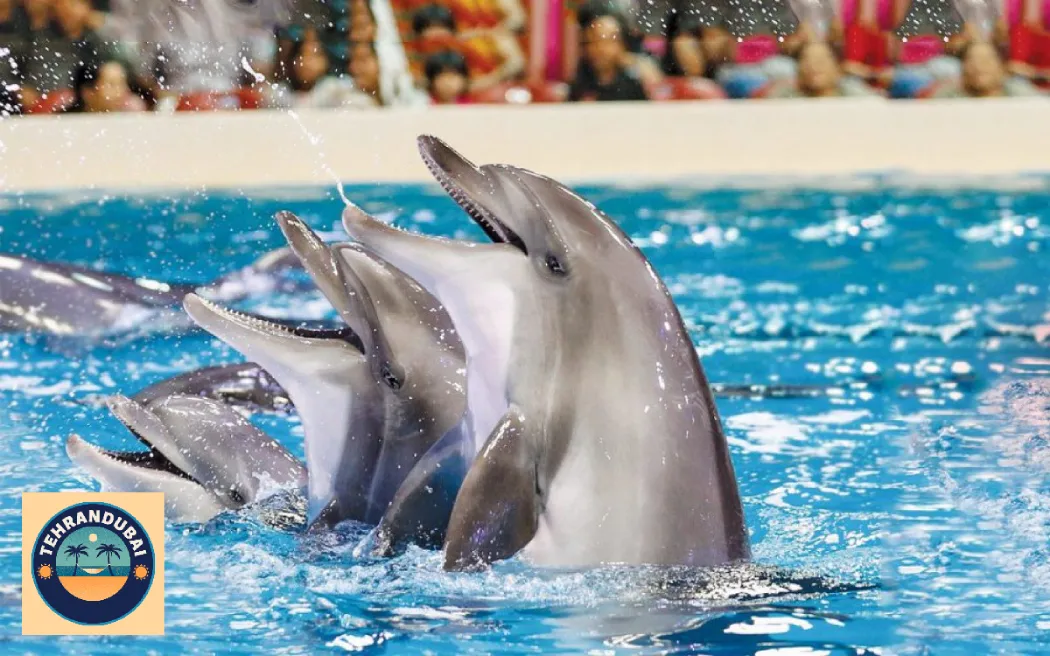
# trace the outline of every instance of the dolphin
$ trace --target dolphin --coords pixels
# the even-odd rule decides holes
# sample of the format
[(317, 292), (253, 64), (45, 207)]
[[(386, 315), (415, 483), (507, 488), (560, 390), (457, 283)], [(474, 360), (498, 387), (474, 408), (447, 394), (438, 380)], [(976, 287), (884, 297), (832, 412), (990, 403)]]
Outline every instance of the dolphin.
[(260, 411), (291, 412), (292, 406), (287, 394), (263, 368), (256, 363), (245, 362), (200, 368), (162, 380), (136, 393), (132, 398), (141, 404), (148, 406), (176, 395), (198, 396), (224, 402), (228, 405), (242, 407), (253, 412)]
[(193, 396), (172, 396), (147, 406), (123, 396), (114, 396), (107, 401), (111, 412), (149, 449), (145, 451), (111, 451), (93, 444), (74, 434), (67, 439), (66, 450), (71, 460), (102, 484), (103, 491), (164, 491), (166, 513), (173, 522), (205, 522), (222, 512), (240, 509), (282, 489), (300, 489), (306, 485), (306, 472), (302, 464), (276, 441), (219, 401)]
[(40, 261), (23, 256), (0, 253), (0, 332), (35, 332), (67, 337), (103, 338), (139, 329), (181, 330), (192, 326), (180, 307), (183, 297), (194, 289), (208, 297), (230, 302), (277, 289), (282, 278), (278, 274), (295, 266), (289, 249), (285, 248), (265, 254), (250, 265), (236, 270), (210, 283), (167, 282), (145, 277), (133, 277), (66, 264)]
[(421, 156), (439, 183), (494, 242), (485, 245), (428, 237), (387, 226), (352, 205), (344, 211), (343, 225), (352, 238), (426, 287), (446, 308), (465, 345), (474, 436), (485, 440), (459, 492), (444, 541), (446, 570), (474, 569), (519, 554), (539, 566), (583, 567), (606, 563), (713, 566), (748, 560), (750, 549), (737, 482), (712, 392), (670, 293), (642, 253), (610, 218), (560, 183), (529, 171), (504, 165), (478, 167), (435, 137), (419, 138)]
[(448, 315), (431, 295), (399, 270), (347, 243), (330, 247), (293, 214), (281, 212), (276, 219), (317, 286), (360, 340), (354, 344), (336, 340), (312, 339), (279, 326), (234, 312), (191, 294), (184, 299), (187, 313), (201, 326), (265, 368), (287, 392), (302, 420), (306, 437), (306, 458), (309, 475), (308, 518), (311, 524), (331, 524), (347, 518), (384, 526), (383, 550), (411, 541), (440, 546), (453, 502), (471, 455), (464, 423), (466, 385), (463, 346)]
[[(375, 385), (382, 391), (385, 409), (382, 445), (371, 492), (375, 509), (386, 509), (370, 539), (370, 550), (379, 555), (389, 555), (409, 542), (426, 547), (440, 548), (458, 489), (477, 450), (470, 437), (466, 403), (465, 352), (449, 316), (437, 300), (403, 272), (351, 244), (326, 245), (304, 222), (288, 211), (275, 216), (291, 247), (315, 283), (354, 332), (363, 336), (364, 350)], [(373, 513), (365, 521), (377, 519)]]

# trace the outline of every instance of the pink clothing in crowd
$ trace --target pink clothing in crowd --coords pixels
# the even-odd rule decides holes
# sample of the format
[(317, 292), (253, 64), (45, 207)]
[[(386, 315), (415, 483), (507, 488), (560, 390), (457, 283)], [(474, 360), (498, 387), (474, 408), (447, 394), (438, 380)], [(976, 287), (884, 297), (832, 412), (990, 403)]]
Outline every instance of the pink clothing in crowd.
[(545, 76), (547, 80), (560, 80), (562, 75), (563, 45), (563, 7), (562, 0), (548, 0), (546, 35), (546, 65)]
[[(875, 14), (875, 21), (878, 27), (883, 30), (888, 31), (893, 29), (893, 5), (892, 0), (868, 0), (876, 5), (874, 6)], [(860, 22), (862, 10), (860, 4), (866, 0), (841, 0), (841, 10), (842, 20), (844, 25), (850, 25)]]
[(768, 35), (757, 35), (744, 38), (736, 44), (735, 55), (735, 61), (739, 64), (750, 64), (759, 63), (774, 56), (778, 53), (778, 43), (776, 37)]
[(944, 53), (944, 39), (935, 35), (911, 36), (901, 43), (897, 58), (898, 62), (904, 64), (921, 64)]
[(1031, 22), (1041, 26), (1045, 29), (1050, 29), (1050, 0), (1008, 0), (1004, 0), (1004, 11), (1008, 24), (1012, 27), (1025, 22)]

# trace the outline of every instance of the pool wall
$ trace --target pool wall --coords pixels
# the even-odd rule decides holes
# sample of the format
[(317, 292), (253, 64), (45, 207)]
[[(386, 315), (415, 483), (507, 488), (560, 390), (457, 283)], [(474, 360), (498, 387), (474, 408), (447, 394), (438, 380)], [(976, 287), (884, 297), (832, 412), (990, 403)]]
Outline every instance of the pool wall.
[(1041, 98), (971, 101), (937, 101), (899, 103), (868, 99), (644, 104), (620, 103), (515, 107), (485, 106), (367, 112), (325, 111), (97, 116), (37, 116), (0, 120), (0, 191), (7, 193), (83, 188), (154, 189), (330, 184), (336, 177), (344, 182), (413, 182), (430, 180), (412, 142), (417, 134), (431, 132), (478, 162), (510, 162), (568, 181), (658, 181), (716, 176), (821, 175), (897, 171), (928, 175), (995, 175), (1050, 172), (1050, 102)]

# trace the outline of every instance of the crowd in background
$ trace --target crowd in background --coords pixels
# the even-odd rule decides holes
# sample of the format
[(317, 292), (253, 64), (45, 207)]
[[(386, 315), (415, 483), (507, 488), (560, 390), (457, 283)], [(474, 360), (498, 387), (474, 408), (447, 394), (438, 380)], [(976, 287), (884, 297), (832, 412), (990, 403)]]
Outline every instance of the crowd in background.
[(441, 104), (729, 99), (851, 96), (921, 98), (1041, 95), (1050, 80), (1050, 0), (790, 0), (530, 0), (326, 0), (297, 0), (293, 9), (277, 0), (0, 0), (0, 109), (4, 114), (69, 112), (170, 111), (271, 108), (363, 108)]

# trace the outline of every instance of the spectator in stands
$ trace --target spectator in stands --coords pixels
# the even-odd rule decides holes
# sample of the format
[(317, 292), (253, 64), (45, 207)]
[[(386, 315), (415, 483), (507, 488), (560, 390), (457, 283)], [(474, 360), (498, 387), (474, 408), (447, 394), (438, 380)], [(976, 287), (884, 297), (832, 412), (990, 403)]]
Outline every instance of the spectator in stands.
[(661, 63), (662, 72), (669, 77), (702, 77), (707, 74), (708, 68), (700, 34), (701, 27), (695, 16), (684, 14), (679, 11), (673, 11), (668, 19), (666, 48)]
[(74, 103), (63, 111), (70, 113), (96, 113), (146, 111), (146, 106), (142, 99), (129, 88), (127, 70), (123, 63), (114, 59), (108, 60), (90, 61), (78, 66), (74, 78)]
[(358, 14), (352, 21), (349, 33), (349, 39), (350, 43), (355, 43), (374, 42), (376, 35), (376, 24), (370, 11), (366, 13)]
[(468, 92), (481, 92), (518, 78), (524, 72), (525, 60), (520, 48), (512, 34), (500, 28), (460, 30), (456, 24), (453, 14), (447, 7), (436, 4), (424, 5), (414, 13), (412, 24), (415, 50), (424, 57), (445, 50), (454, 50), (463, 55), (467, 63), (470, 82)]
[[(380, 81), (381, 70), (374, 42), (352, 44), (348, 72), (357, 91), (367, 96), (368, 102), (376, 106), (389, 104), (387, 99), (383, 97)], [(359, 98), (361, 104), (367, 104), (364, 98)]]
[(961, 74), (961, 65), (958, 59), (946, 52), (945, 34), (953, 23), (957, 24), (957, 15), (950, 3), (916, 3), (909, 0), (893, 0), (893, 14), (898, 20), (899, 27), (889, 35), (888, 57), (894, 62), (891, 76), (887, 76), (890, 96), (897, 98), (927, 97), (937, 89), (953, 85), (958, 81)]
[(621, 16), (606, 13), (593, 15), (583, 32), (583, 56), (575, 79), (571, 85), (569, 99), (573, 101), (636, 101), (649, 99), (640, 80), (627, 65), (625, 40), (626, 26)]
[(1008, 77), (1002, 58), (994, 45), (984, 41), (972, 41), (965, 49), (961, 56), (962, 64), (962, 77), (957, 85), (945, 85), (931, 96), (941, 98), (961, 97), (978, 98), (1009, 96), (1033, 96), (1041, 94), (1029, 81), (1017, 76)]
[(456, 30), (453, 14), (447, 7), (437, 4), (431, 4), (423, 7), (414, 14), (412, 20), (412, 29), (414, 38), (422, 41), (445, 40), (454, 39)]
[[(583, 34), (596, 17), (609, 16), (616, 18), (623, 31), (624, 53), (623, 57), (624, 65), (644, 86), (650, 88), (664, 81), (664, 72), (660, 70), (659, 64), (643, 47), (644, 35), (626, 19), (625, 9), (632, 8), (620, 0), (588, 0), (576, 11), (576, 21), (580, 28), (579, 34)], [(587, 58), (577, 57), (577, 66), (587, 66)], [(573, 68), (571, 77), (575, 78), (579, 68)]]
[(844, 75), (837, 54), (829, 43), (821, 41), (812, 41), (807, 43), (797, 52), (798, 66), (798, 76), (795, 84), (776, 87), (768, 93), (766, 97), (789, 97), (818, 98), (848, 96), (877, 96), (876, 92), (855, 77)]
[(1004, 0), (1004, 10), (1000, 16), (999, 29), (1009, 46), (1009, 54), (1008, 69), (1011, 73), (1044, 83), (1050, 80), (1050, 3), (1045, 0)]
[(48, 14), (48, 3), (32, 0), (26, 6), (31, 31), (30, 41), (23, 66), (22, 94), (24, 106), (31, 107), (49, 95), (60, 98), (66, 94), (71, 101), (75, 73), (81, 62), (108, 58), (109, 49), (91, 27), (94, 11), (88, 0), (53, 0)]
[(312, 32), (308, 37), (295, 43), (290, 54), (290, 65), (289, 69), (291, 90), (298, 95), (307, 95), (315, 89), (320, 81), (326, 77), (329, 69), (329, 61), (323, 45)]
[(888, 86), (892, 77), (892, 69), (889, 54), (889, 34), (900, 21), (904, 13), (898, 16), (896, 12), (904, 10), (894, 6), (893, 0), (842, 0), (832, 33), (833, 43), (841, 44), (843, 52), (843, 69), (846, 74), (868, 83), (880, 86)]
[[(724, 51), (720, 54), (728, 61), (719, 66), (716, 78), (731, 98), (749, 98), (763, 96), (768, 90), (787, 87), (797, 76), (797, 63), (793, 57), (810, 36), (806, 29), (801, 29), (797, 19), (786, 1), (774, 2), (772, 9), (767, 3), (760, 14), (751, 3), (724, 3), (717, 17), (718, 30), (711, 35)], [(725, 34), (735, 38), (724, 39)]]
[[(308, 32), (305, 39), (294, 42), (290, 55), (291, 60), (288, 65), (289, 77), (288, 89), (277, 93), (268, 101), (267, 105), (288, 108), (350, 108), (373, 107), (379, 105), (377, 73), (375, 82), (368, 82), (363, 74), (353, 78), (342, 75), (328, 76), (329, 60), (324, 46), (314, 32)], [(353, 54), (349, 66), (352, 74), (355, 68), (354, 59), (361, 55)], [(370, 86), (364, 89), (357, 86), (358, 78)], [(374, 57), (374, 49), (367, 43), (362, 45)], [(366, 69), (359, 63), (357, 67), (358, 73)], [(378, 63), (374, 67), (378, 72)]]
[(432, 54), (427, 58), (425, 66), (426, 85), (433, 104), (467, 104), (468, 74), (466, 62), (462, 55), (457, 52), (449, 50)]

